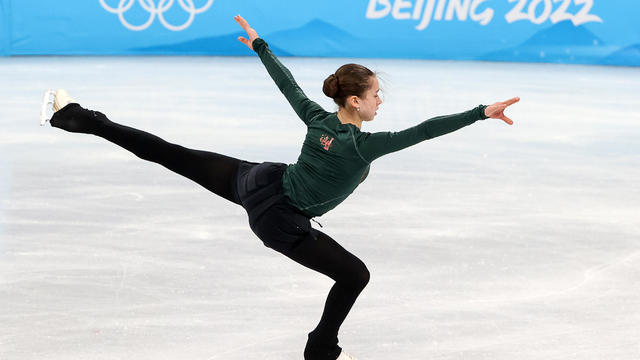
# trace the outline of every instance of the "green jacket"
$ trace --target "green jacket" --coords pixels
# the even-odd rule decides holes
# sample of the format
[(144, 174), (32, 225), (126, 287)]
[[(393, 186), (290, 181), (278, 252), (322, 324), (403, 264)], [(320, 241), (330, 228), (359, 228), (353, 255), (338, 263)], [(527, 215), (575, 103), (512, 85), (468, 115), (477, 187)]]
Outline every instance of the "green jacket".
[(368, 175), (371, 162), (384, 155), (400, 150), (418, 143), (456, 130), (485, 118), (484, 111), (487, 106), (481, 105), (471, 110), (458, 114), (435, 117), (413, 127), (397, 132), (380, 132), (374, 133), (362, 132), (356, 125), (340, 123), (336, 112), (329, 113), (305, 95), (288, 70), (273, 54), (264, 40), (257, 38), (252, 44), (271, 77), (298, 115), (307, 126), (307, 132), (298, 161), (288, 166), (283, 176), (284, 193), (290, 203), (310, 217), (320, 216), (332, 209), (345, 200)]

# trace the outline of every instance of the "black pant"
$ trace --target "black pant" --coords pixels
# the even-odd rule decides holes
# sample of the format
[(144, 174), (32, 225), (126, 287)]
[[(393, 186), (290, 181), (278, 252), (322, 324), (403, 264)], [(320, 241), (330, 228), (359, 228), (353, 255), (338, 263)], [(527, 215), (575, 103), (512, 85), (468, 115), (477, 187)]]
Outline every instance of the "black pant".
[(309, 335), (304, 354), (305, 360), (335, 360), (341, 351), (337, 337), (339, 329), (358, 296), (369, 281), (369, 272), (364, 263), (323, 232), (311, 228), (308, 217), (288, 203), (282, 192), (282, 174), (286, 165), (277, 163), (253, 163), (211, 152), (195, 150), (169, 143), (154, 135), (112, 122), (102, 113), (84, 109), (76, 104), (70, 104), (53, 115), (51, 125), (68, 131), (92, 134), (101, 137), (130, 151), (140, 158), (157, 163), (196, 182), (217, 195), (242, 206), (248, 211), (250, 227), (264, 244), (306, 267), (331, 277), (335, 282), (328, 295), (322, 316), (317, 326)]

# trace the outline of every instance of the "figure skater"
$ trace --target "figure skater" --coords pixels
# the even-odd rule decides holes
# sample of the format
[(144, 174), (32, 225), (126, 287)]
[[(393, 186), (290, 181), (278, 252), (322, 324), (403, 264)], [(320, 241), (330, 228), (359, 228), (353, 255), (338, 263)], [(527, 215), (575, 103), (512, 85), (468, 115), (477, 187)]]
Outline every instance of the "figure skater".
[(288, 70), (273, 54), (267, 45), (240, 15), (234, 18), (247, 34), (249, 39), (239, 36), (238, 40), (257, 53), (269, 74), (308, 129), (298, 161), (290, 165), (274, 162), (256, 163), (237, 159), (216, 153), (191, 149), (169, 143), (154, 135), (110, 121), (104, 114), (80, 107), (63, 89), (56, 92), (53, 115), (50, 121), (52, 126), (71, 132), (91, 134), (101, 137), (130, 151), (140, 158), (157, 163), (196, 182), (212, 192), (242, 207), (247, 211), (250, 228), (265, 245), (304, 266), (326, 275), (335, 281), (329, 292), (319, 323), (308, 335), (303, 358), (307, 360), (353, 360), (338, 344), (338, 331), (357, 298), (369, 281), (370, 274), (364, 263), (329, 236), (311, 226), (310, 219), (324, 214), (345, 200), (368, 175), (371, 163), (381, 156), (409, 147), (422, 141), (446, 134), (486, 118), (501, 119), (510, 125), (514, 123), (503, 113), (507, 107), (519, 101), (518, 97), (488, 106), (482, 105), (462, 113), (432, 118), (403, 131), (370, 133), (361, 131), (363, 122), (372, 121), (381, 102), (376, 74), (362, 65), (346, 64), (327, 77), (323, 85), (323, 92), (339, 106), (337, 112), (328, 112), (305, 96)]

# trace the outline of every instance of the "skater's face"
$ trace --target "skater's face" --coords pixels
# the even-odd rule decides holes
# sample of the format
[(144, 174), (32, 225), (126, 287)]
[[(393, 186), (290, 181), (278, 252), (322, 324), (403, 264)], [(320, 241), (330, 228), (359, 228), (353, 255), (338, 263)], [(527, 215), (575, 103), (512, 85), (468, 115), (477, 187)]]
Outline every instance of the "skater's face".
[(382, 101), (379, 95), (380, 89), (378, 80), (376, 76), (372, 76), (370, 79), (370, 86), (365, 92), (362, 96), (357, 97), (357, 99), (354, 99), (356, 103), (356, 108), (361, 108), (358, 112), (360, 118), (364, 121), (369, 121), (373, 120)]

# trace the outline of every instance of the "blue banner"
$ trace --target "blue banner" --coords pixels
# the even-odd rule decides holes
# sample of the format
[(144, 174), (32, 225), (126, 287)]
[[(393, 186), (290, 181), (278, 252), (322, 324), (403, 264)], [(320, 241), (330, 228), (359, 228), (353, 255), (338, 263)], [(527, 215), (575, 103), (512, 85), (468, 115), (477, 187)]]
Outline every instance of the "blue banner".
[(154, 54), (249, 55), (250, 51), (235, 39), (242, 32), (232, 17), (241, 13), (269, 44), (276, 54), (298, 56), (364, 57), (542, 62), (640, 66), (640, 27), (637, 18), (640, 13), (640, 0), (371, 0), (349, 1), (328, 0), (318, 1), (157, 0), (84, 0), (80, 1), (0, 0), (0, 55), (69, 55)]

